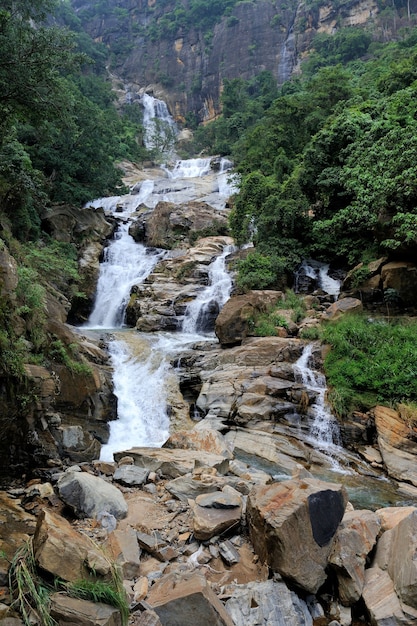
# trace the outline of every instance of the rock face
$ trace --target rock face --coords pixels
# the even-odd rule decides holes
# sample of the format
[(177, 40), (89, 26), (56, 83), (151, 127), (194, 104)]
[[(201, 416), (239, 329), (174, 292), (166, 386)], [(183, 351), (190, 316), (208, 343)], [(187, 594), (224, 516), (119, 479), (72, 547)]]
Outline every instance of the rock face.
[(257, 488), (249, 495), (247, 513), (249, 532), (255, 549), (262, 561), (267, 562), (271, 569), (286, 577), (311, 593), (315, 593), (326, 580), (326, 570), (334, 536), (342, 519), (347, 501), (347, 495), (341, 486), (322, 482), (315, 479), (303, 479)]
[[(103, 42), (110, 50), (122, 37), (132, 44), (127, 55), (123, 58), (118, 50), (118, 66), (116, 71), (123, 79), (144, 87), (152, 88), (155, 94), (168, 102), (171, 113), (179, 120), (184, 121), (187, 111), (194, 111), (200, 121), (213, 119), (220, 111), (220, 97), (225, 79), (241, 78), (250, 79), (266, 69), (276, 77), (279, 85), (289, 79), (308, 49), (315, 33), (332, 33), (338, 27), (366, 24), (369, 20), (376, 21), (379, 8), (374, 0), (352, 0), (340, 7), (333, 2), (310, 10), (295, 0), (288, 2), (260, 0), (253, 2), (238, 2), (209, 32), (197, 30), (198, 13), (193, 24), (166, 30), (162, 27), (165, 13), (173, 8), (161, 2), (138, 1), (133, 5), (127, 0), (119, 4), (124, 13), (108, 13), (87, 18), (85, 27), (95, 40)], [(72, 0), (76, 9), (83, 6), (80, 0)], [(159, 59), (153, 63), (149, 59)]]
[(227, 217), (225, 213), (220, 212), (205, 202), (193, 201), (179, 205), (168, 202), (162, 201), (156, 205), (154, 209), (141, 214), (131, 225), (129, 232), (135, 240), (152, 247), (159, 247), (169, 249), (181, 247), (189, 244), (205, 231), (210, 230), (213, 234), (226, 235), (228, 230)]
[(215, 328), (215, 332), (222, 346), (226, 346), (238, 344), (249, 334), (250, 322), (259, 313), (265, 312), (272, 306), (282, 299), (283, 293), (279, 291), (251, 291), (247, 294), (230, 298), (220, 312), (216, 320)]
[(143, 332), (150, 332), (158, 330), (174, 331), (180, 329), (187, 306), (208, 283), (208, 269), (211, 262), (223, 251), (224, 247), (232, 244), (233, 240), (229, 237), (209, 237), (198, 240), (195, 246), (172, 258), (161, 261), (144, 283), (133, 286), (126, 312), (126, 320), (128, 324)]
[(407, 419), (407, 415), (401, 416), (400, 412), (394, 410), (387, 407), (377, 406), (373, 411), (375, 419), (375, 424), (378, 436), (378, 444), (385, 464), (390, 475), (398, 480), (408, 481), (417, 487), (417, 471), (415, 462), (417, 451), (417, 445), (415, 441), (417, 433), (417, 427), (412, 419)]

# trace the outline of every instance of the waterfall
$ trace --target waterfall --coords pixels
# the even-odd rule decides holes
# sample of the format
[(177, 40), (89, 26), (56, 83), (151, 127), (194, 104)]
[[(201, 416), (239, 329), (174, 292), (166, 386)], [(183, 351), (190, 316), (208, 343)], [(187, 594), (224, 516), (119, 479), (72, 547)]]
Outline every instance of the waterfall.
[(114, 238), (105, 249), (103, 262), (101, 263), (94, 306), (86, 326), (92, 328), (117, 328), (122, 326), (124, 319), (124, 315), (132, 286), (143, 281), (151, 272), (160, 259), (164, 256), (165, 252), (157, 250), (149, 251), (143, 245), (136, 243), (129, 234), (129, 218), (132, 212), (153, 192), (153, 181), (144, 181), (138, 194), (106, 199), (106, 203), (101, 199), (88, 204), (91, 206), (102, 206), (107, 211), (124, 218), (115, 234)]
[(294, 289), (296, 293), (303, 291), (301, 283), (303, 278), (308, 278), (316, 287), (321, 289), (326, 293), (332, 296), (336, 300), (340, 292), (341, 281), (333, 278), (329, 275), (329, 264), (310, 259), (308, 260), (304, 260), (294, 275), (295, 281)]
[(143, 118), (143, 124), (145, 132), (144, 137), (144, 142), (147, 149), (157, 149), (162, 153), (168, 153), (172, 151), (176, 136), (178, 131), (175, 123), (168, 110), (166, 103), (153, 97), (148, 94), (144, 93), (142, 97), (142, 104), (144, 109)]
[(113, 453), (121, 450), (128, 449), (135, 445), (155, 447), (160, 446), (165, 442), (169, 434), (169, 419), (166, 408), (165, 382), (168, 375), (168, 365), (165, 359), (161, 359), (158, 352), (148, 345), (141, 346), (142, 352), (148, 352), (139, 360), (125, 341), (119, 339), (109, 343), (109, 351), (113, 368), (114, 392), (118, 400), (118, 419), (110, 423), (110, 437), (108, 443), (101, 448), (101, 460), (113, 461)]
[[(129, 233), (129, 225), (140, 205), (144, 204), (151, 209), (162, 199), (171, 201), (175, 204), (202, 199), (220, 210), (224, 209), (227, 195), (221, 196), (218, 180), (220, 176), (227, 176), (232, 164), (224, 160), (218, 173), (211, 169), (211, 158), (178, 161), (167, 179), (166, 175), (134, 185), (132, 193), (122, 196), (98, 199), (88, 203), (85, 208), (93, 209), (101, 206), (107, 214), (117, 218), (119, 225), (115, 235), (105, 250), (101, 264), (94, 307), (86, 327), (92, 329), (120, 329), (112, 333), (108, 348), (113, 368), (114, 392), (118, 400), (117, 419), (110, 423), (110, 435), (108, 443), (102, 447), (101, 459), (110, 460), (114, 452), (137, 446), (161, 446), (169, 435), (168, 395), (167, 386), (171, 384), (175, 373), (170, 364), (184, 350), (196, 342), (196, 330), (206, 332), (210, 311), (217, 313), (229, 296), (232, 284), (226, 270), (225, 260), (232, 247), (225, 247), (219, 257), (212, 262), (208, 268), (209, 286), (202, 289), (187, 312), (187, 333), (160, 333), (144, 334), (121, 329), (132, 286), (144, 281), (167, 252), (159, 250), (149, 249), (133, 240)], [(173, 390), (179, 384), (176, 380)]]
[(187, 333), (212, 332), (215, 318), (222, 307), (229, 298), (232, 287), (232, 280), (226, 268), (226, 258), (233, 250), (233, 246), (225, 246), (223, 252), (210, 265), (208, 271), (209, 285), (199, 293), (199, 294), (187, 307), (184, 318), (182, 328), (183, 332)]
[(282, 86), (286, 81), (290, 79), (296, 60), (296, 38), (294, 32), (294, 26), (296, 17), (296, 13), (294, 13), (291, 23), (288, 28), (286, 37), (280, 49), (279, 61), (277, 71), (277, 82), (279, 86)]
[[(311, 359), (314, 343), (309, 343), (305, 347), (301, 356), (294, 365), (294, 371), (296, 377), (314, 397), (313, 403), (309, 406), (309, 413), (311, 414), (312, 420), (310, 427), (310, 438), (314, 444), (319, 449), (327, 454), (331, 457), (337, 453), (337, 449), (341, 444), (339, 427), (337, 421), (330, 411), (326, 403), (325, 397), (326, 391), (326, 383), (325, 376), (321, 373), (314, 370), (309, 367), (309, 363)], [(334, 470), (339, 468), (336, 459), (332, 458)]]

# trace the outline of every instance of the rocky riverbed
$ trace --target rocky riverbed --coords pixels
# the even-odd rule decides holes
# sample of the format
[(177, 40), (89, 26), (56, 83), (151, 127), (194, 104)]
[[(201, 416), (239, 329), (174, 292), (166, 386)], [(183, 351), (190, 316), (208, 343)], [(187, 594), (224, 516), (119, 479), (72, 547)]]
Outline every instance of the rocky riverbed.
[[(77, 241), (85, 299), (72, 305), (56, 291), (48, 292), (48, 332), (66, 346), (77, 346), (78, 361), (85, 367), (72, 372), (63, 364), (26, 366), (26, 384), (33, 402), (25, 413), (16, 414), (12, 396), (2, 397), (2, 468), (4, 489), (0, 494), (0, 625), (20, 626), (22, 617), (8, 590), (8, 572), (15, 553), (28, 541), (33, 548), (36, 576), (45, 582), (106, 579), (115, 565), (121, 571), (131, 623), (140, 626), (174, 625), (297, 626), (414, 624), (417, 618), (417, 575), (415, 567), (417, 524), (416, 426), (393, 408), (378, 406), (368, 413), (355, 413), (339, 425), (327, 405), (322, 365), (326, 347), (300, 339), (304, 330), (361, 308), (360, 290), (351, 291), (348, 276), (343, 295), (337, 301), (314, 285), (314, 292), (304, 297), (305, 315), (295, 323), (283, 291), (255, 291), (231, 297), (221, 308), (216, 298), (206, 303), (204, 335), (179, 340), (191, 304), (210, 286), (213, 262), (221, 255), (232, 277), (234, 264), (245, 251), (233, 251), (225, 230), (225, 215), (212, 199), (214, 180), (197, 183), (205, 198), (197, 202), (194, 193), (179, 206), (172, 201), (183, 184), (161, 180), (156, 187), (160, 201), (138, 204), (142, 182), (130, 197), (118, 199), (113, 213), (99, 207), (79, 212), (60, 206), (47, 217), (49, 232)], [(138, 359), (155, 352), (156, 337), (166, 344), (168, 333), (176, 333), (178, 348), (165, 355), (169, 384), (158, 389), (169, 426), (169, 437), (162, 447), (138, 447), (135, 441), (116, 452), (112, 461), (98, 460), (118, 410), (108, 345), (120, 335)], [(136, 201), (130, 234), (154, 253), (156, 246), (165, 246), (146, 278), (129, 286), (126, 313), (127, 328), (94, 330), (68, 325), (68, 320), (84, 324), (91, 309), (106, 240)], [(61, 625), (119, 626), (124, 618), (117, 607), (72, 597), (61, 588), (52, 596), (49, 614)], [(411, 264), (388, 266), (383, 259), (375, 264), (371, 291), (393, 284), (410, 292)], [(2, 298), (13, 307), (17, 265), (5, 248), (0, 253)], [(253, 320), (279, 302), (282, 322), (274, 337), (254, 337)], [(44, 624), (41, 617), (30, 609), (30, 624)], [(158, 421), (154, 406), (145, 415), (149, 423)]]

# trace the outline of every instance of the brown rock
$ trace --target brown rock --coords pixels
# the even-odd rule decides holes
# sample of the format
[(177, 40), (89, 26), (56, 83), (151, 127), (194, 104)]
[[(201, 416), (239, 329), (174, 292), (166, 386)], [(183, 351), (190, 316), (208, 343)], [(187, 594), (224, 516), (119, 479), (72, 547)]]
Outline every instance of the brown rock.
[(384, 626), (389, 623), (395, 626), (412, 626), (416, 623), (417, 613), (408, 607), (402, 606), (395, 591), (393, 583), (388, 573), (376, 566), (365, 571), (365, 583), (362, 596), (366, 607), (369, 613), (372, 626)]
[(417, 429), (413, 421), (408, 422), (401, 417), (398, 411), (383, 406), (378, 406), (374, 408), (375, 424), (378, 435), (378, 442), (381, 454), (389, 474), (398, 480), (408, 481), (417, 487), (417, 468), (416, 466), (417, 444), (414, 439), (417, 437)]
[(269, 291), (252, 291), (244, 295), (232, 297), (224, 306), (217, 317), (215, 325), (215, 332), (219, 340), (222, 345), (233, 345), (241, 342), (248, 334), (250, 319), (255, 317), (259, 313), (267, 311), (267, 309), (282, 299), (283, 295), (282, 291)]
[(242, 502), (237, 493), (231, 493), (227, 492), (217, 492), (201, 495), (197, 497), (195, 506), (193, 508), (193, 526), (196, 539), (204, 541), (224, 532), (228, 529), (237, 526), (240, 522), (242, 507)]
[(164, 449), (148, 448), (133, 448), (132, 450), (117, 453), (113, 456), (117, 462), (120, 458), (128, 454), (134, 458), (135, 465), (149, 469), (151, 471), (158, 471), (166, 477), (173, 478), (189, 473), (193, 470), (196, 464), (205, 465), (209, 467), (214, 467), (220, 472), (225, 473), (228, 468), (228, 461), (222, 456), (197, 450)]
[(326, 578), (326, 569), (333, 539), (344, 513), (347, 501), (347, 496), (343, 486), (314, 479), (292, 480), (254, 488), (248, 498), (247, 511), (247, 518), (250, 536), (256, 553), (275, 571), (288, 578), (310, 593), (316, 593)]
[(343, 315), (351, 313), (355, 313), (359, 312), (363, 310), (362, 302), (358, 299), (349, 297), (345, 297), (331, 304), (322, 314), (322, 320), (334, 320), (338, 319)]
[(120, 611), (114, 607), (101, 603), (96, 603), (84, 600), (69, 597), (56, 593), (51, 596), (51, 616), (58, 622), (59, 626), (74, 626), (75, 623), (78, 626), (122, 626), (122, 621)]
[(66, 581), (74, 581), (92, 576), (93, 572), (107, 574), (110, 570), (110, 563), (104, 558), (103, 554), (87, 536), (77, 532), (64, 518), (44, 509), (39, 516), (33, 542), (34, 555), (37, 565), (48, 572)]
[(376, 513), (380, 519), (381, 529), (384, 532), (393, 528), (403, 519), (408, 516), (415, 511), (417, 511), (417, 508), (413, 506), (409, 506), (405, 507), (387, 507), (377, 510)]
[(136, 532), (132, 527), (127, 526), (124, 530), (115, 530), (109, 534), (105, 545), (113, 560), (117, 563), (121, 570), (125, 579), (132, 580), (138, 577), (140, 568), (140, 552)]
[(394, 289), (397, 293), (403, 304), (408, 305), (412, 305), (416, 303), (417, 285), (417, 267), (414, 263), (408, 262), (391, 262), (382, 266), (381, 275), (384, 290), (389, 289)]
[(182, 626), (195, 626), (199, 624), (209, 624), (213, 626), (234, 626), (233, 621), (209, 585), (204, 576), (197, 574), (183, 575), (174, 573), (164, 577), (153, 586), (148, 596), (147, 601), (158, 615), (163, 626), (178, 624)]
[(346, 512), (336, 534), (329, 560), (329, 562), (336, 571), (338, 581), (339, 597), (343, 605), (351, 605), (357, 602), (361, 596), (365, 578), (365, 570), (366, 558), (375, 544), (380, 528), (379, 516), (371, 511), (359, 511), (355, 510)]

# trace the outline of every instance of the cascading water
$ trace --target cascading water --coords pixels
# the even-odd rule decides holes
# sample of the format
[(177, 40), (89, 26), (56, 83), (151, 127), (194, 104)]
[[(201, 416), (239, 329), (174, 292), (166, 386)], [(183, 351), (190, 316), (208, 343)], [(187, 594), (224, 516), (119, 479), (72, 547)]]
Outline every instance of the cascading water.
[(154, 333), (150, 335), (122, 330), (125, 309), (133, 285), (143, 282), (166, 252), (151, 250), (135, 242), (129, 234), (129, 224), (137, 208), (143, 204), (152, 210), (160, 200), (178, 203), (198, 198), (205, 200), (220, 211), (224, 209), (226, 198), (231, 194), (232, 186), (218, 180), (228, 175), (231, 164), (225, 160), (220, 162), (220, 170), (216, 173), (211, 170), (211, 159), (191, 159), (187, 161), (178, 161), (174, 168), (161, 167), (161, 178), (135, 185), (132, 194), (89, 202), (88, 207), (102, 207), (105, 212), (119, 219), (120, 225), (115, 236), (106, 249), (100, 270), (95, 303), (87, 328), (113, 329), (109, 345), (109, 352), (113, 368), (114, 392), (118, 400), (118, 419), (110, 423), (110, 435), (108, 443), (102, 447), (101, 459), (111, 461), (114, 452), (136, 446), (161, 446), (168, 436), (170, 420), (167, 411), (167, 388), (175, 372), (168, 363), (183, 350), (194, 344), (196, 340), (207, 340), (207, 336), (198, 334), (202, 330), (197, 320), (206, 318), (207, 308), (215, 308), (217, 312), (228, 298), (231, 287), (231, 280), (226, 271), (225, 259), (231, 248), (227, 246), (209, 268), (209, 286), (201, 291), (193, 304), (189, 317), (186, 333)]
[(88, 206), (102, 206), (106, 210), (123, 219), (113, 239), (105, 250), (103, 263), (101, 264), (94, 307), (86, 327), (95, 328), (117, 328), (123, 325), (125, 310), (132, 286), (145, 279), (165, 253), (161, 251), (155, 251), (149, 252), (143, 245), (137, 244), (129, 234), (129, 218), (138, 206), (153, 192), (153, 181), (145, 181), (142, 185), (139, 193), (134, 196), (118, 197), (95, 201)]
[(312, 418), (310, 429), (309, 437), (316, 447), (331, 458), (333, 469), (338, 470), (340, 467), (335, 457), (341, 444), (339, 427), (337, 421), (330, 411), (326, 403), (325, 397), (326, 391), (326, 383), (325, 376), (309, 367), (309, 363), (311, 359), (314, 343), (309, 343), (305, 347), (301, 356), (294, 365), (294, 372), (296, 377), (305, 387), (308, 393), (310, 392), (314, 397), (313, 403), (309, 406), (309, 412)]
[(188, 333), (195, 333), (212, 331), (213, 327), (213, 321), (222, 307), (230, 296), (232, 288), (232, 280), (226, 268), (226, 258), (233, 250), (233, 246), (225, 246), (223, 251), (211, 264), (208, 271), (209, 281), (209, 285), (204, 289), (200, 293), (188, 306), (184, 318), (182, 328), (183, 332)]
[(168, 153), (172, 150), (175, 139), (178, 132), (176, 125), (168, 110), (166, 103), (153, 97), (148, 94), (144, 93), (141, 100), (144, 109), (143, 118), (143, 125), (145, 130), (144, 141), (146, 148), (150, 150), (157, 148), (163, 153)]
[(304, 260), (295, 274), (295, 291), (298, 292), (300, 291), (302, 277), (306, 277), (310, 280), (326, 293), (337, 299), (340, 292), (340, 280), (334, 278), (329, 275), (329, 264), (313, 260)]

